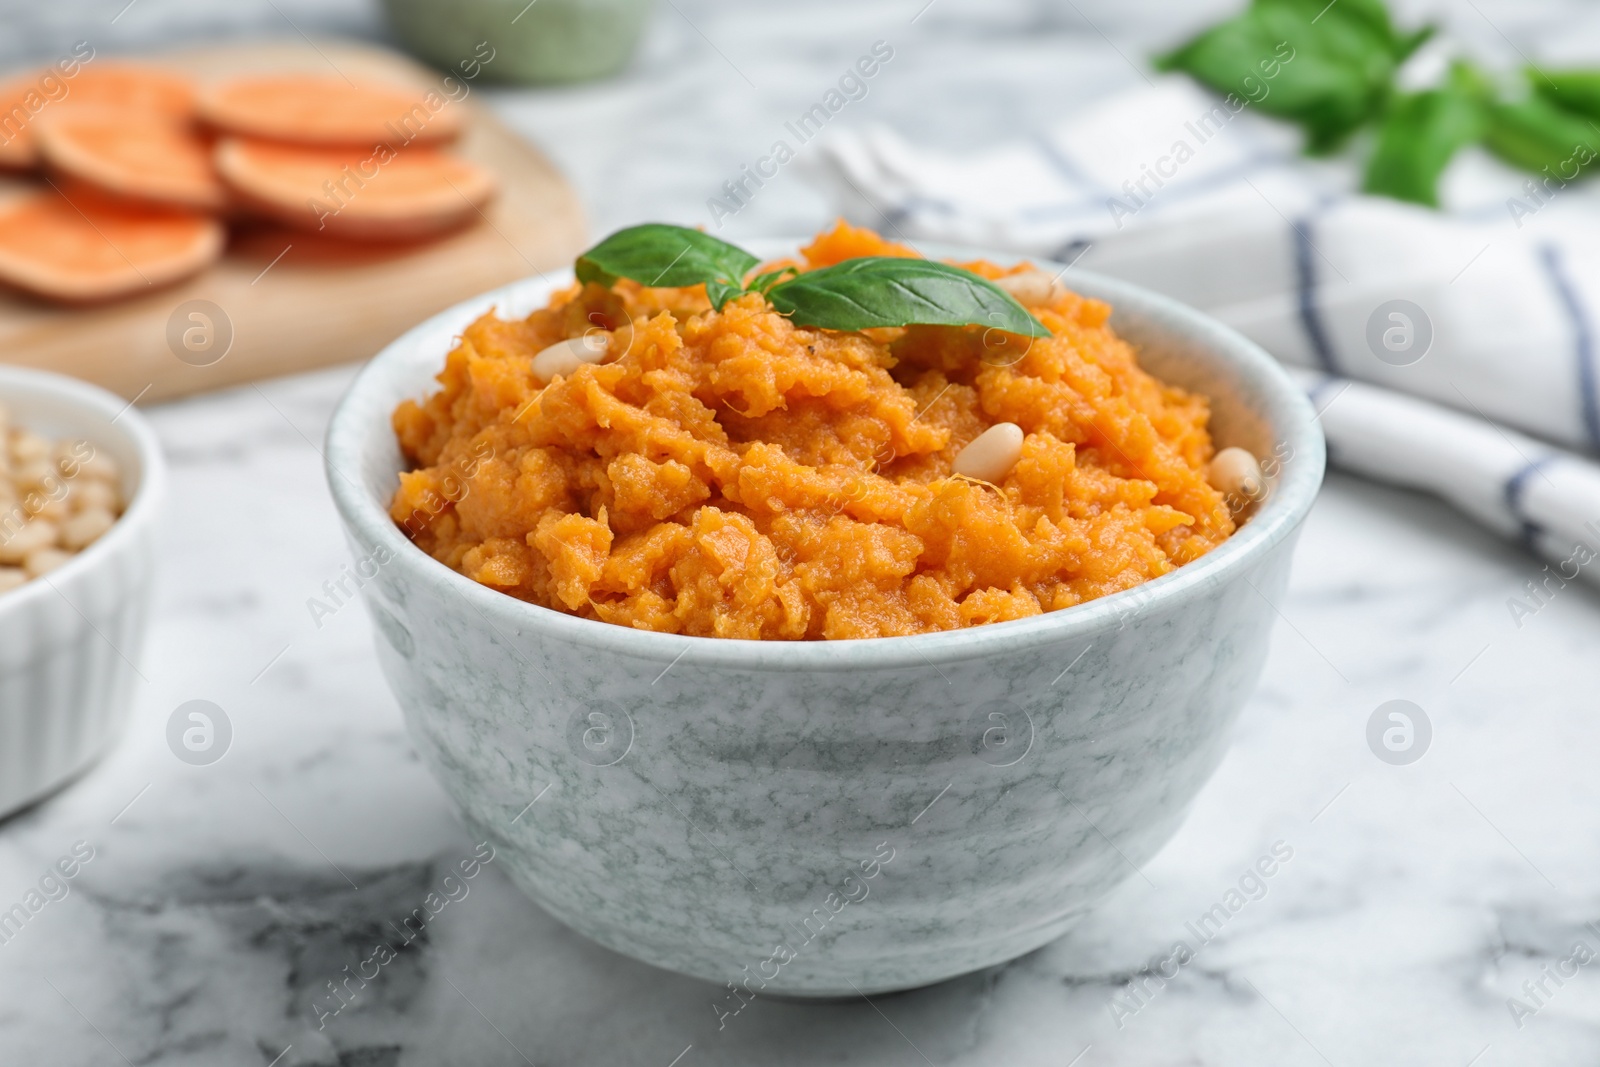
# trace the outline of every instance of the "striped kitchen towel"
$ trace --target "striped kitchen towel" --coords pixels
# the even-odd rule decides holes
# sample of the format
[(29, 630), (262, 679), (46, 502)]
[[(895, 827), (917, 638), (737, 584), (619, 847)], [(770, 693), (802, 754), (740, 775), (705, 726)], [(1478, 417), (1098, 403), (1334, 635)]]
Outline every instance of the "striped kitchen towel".
[(1290, 371), (1310, 395), (1328, 439), (1331, 464), (1371, 479), (1436, 494), (1499, 534), (1515, 540), (1550, 562), (1524, 584), (1523, 593), (1507, 602), (1516, 621), (1534, 613), (1566, 583), (1581, 578), (1600, 584), (1600, 463), (1483, 419), (1392, 390), (1297, 368)]
[(980, 245), (1070, 263), (1164, 292), (1231, 325), (1288, 364), (1352, 384), (1325, 421), (1334, 460), (1377, 477), (1386, 467), (1362, 462), (1369, 442), (1411, 440), (1406, 426), (1373, 435), (1384, 418), (1455, 429), (1399, 480), (1449, 498), (1491, 525), (1565, 561), (1573, 548), (1548, 543), (1583, 535), (1600, 550), (1600, 490), (1594, 464), (1571, 453), (1600, 453), (1600, 189), (1580, 183), (1536, 182), (1469, 148), (1445, 175), (1443, 212), (1358, 194), (1359, 168), (1349, 160), (1309, 160), (1299, 155), (1297, 130), (1251, 112), (1248, 101), (1220, 99), (1175, 75), (1078, 110), (1071, 119), (1031, 140), (957, 157), (923, 150), (885, 129), (835, 131), (809, 164), (852, 219), (910, 239)]

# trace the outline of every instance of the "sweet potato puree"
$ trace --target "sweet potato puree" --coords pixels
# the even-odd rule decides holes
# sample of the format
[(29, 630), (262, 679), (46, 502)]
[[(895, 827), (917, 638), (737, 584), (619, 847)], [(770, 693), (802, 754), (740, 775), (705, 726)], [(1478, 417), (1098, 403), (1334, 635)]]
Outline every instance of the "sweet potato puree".
[[(1206, 400), (1153, 379), (1108, 326), (1109, 306), (1069, 293), (1033, 311), (1054, 337), (1036, 340), (969, 327), (918, 326), (847, 333), (797, 328), (752, 293), (713, 313), (701, 287), (661, 290), (623, 281), (562, 289), (545, 308), (512, 322), (487, 314), (467, 328), (425, 402), (404, 401), (392, 416), (403, 452), (416, 468), (402, 475), (390, 512), (421, 549), (484, 585), (554, 610), (621, 625), (686, 635), (771, 639), (865, 638), (948, 630), (1060, 610), (1155, 578), (1210, 551), (1235, 530), (1226, 502), (1204, 477), (1212, 453)], [(998, 486), (951, 475), (954, 456), (987, 427), (1012, 421), (1026, 432), (1021, 458)], [(797, 266), (812, 269), (863, 255), (914, 255), (911, 250), (841, 223), (802, 251)], [(610, 331), (606, 360), (541, 385), (529, 363), (545, 347), (598, 329)], [(963, 266), (991, 279), (1013, 272), (980, 261)]]

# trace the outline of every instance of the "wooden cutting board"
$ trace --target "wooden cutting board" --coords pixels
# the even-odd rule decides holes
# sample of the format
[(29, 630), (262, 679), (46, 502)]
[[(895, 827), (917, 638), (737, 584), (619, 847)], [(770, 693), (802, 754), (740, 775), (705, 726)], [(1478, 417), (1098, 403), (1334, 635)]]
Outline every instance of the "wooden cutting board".
[[(410, 246), (349, 244), (275, 226), (235, 227), (224, 260), (186, 282), (92, 308), (61, 307), (0, 289), (0, 361), (76, 375), (143, 403), (369, 357), (410, 326), (463, 299), (538, 271), (570, 264), (587, 237), (577, 196), (549, 161), (473, 99), (483, 82), (456, 78), (451, 91), (468, 95), (445, 106), (470, 110), (466, 132), (452, 150), (493, 170), (501, 192), (477, 224), (438, 240)], [(204, 80), (253, 71), (290, 69), (440, 86), (443, 75), (381, 48), (323, 41), (260, 45), (216, 46), (152, 58)], [(204, 365), (225, 341), (232, 332), (224, 357)]]

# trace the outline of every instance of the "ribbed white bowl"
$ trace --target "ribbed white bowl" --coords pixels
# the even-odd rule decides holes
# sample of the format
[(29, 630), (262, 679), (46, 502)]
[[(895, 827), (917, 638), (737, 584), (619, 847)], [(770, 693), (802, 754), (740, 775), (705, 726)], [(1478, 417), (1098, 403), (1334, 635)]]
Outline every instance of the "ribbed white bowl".
[(60, 375), (0, 366), (0, 400), (16, 423), (53, 439), (83, 438), (118, 464), (127, 507), (121, 519), (104, 536), (57, 570), (0, 596), (0, 818), (37, 801), (89, 766), (113, 741), (126, 718), (144, 636), (155, 561), (155, 517), (164, 492), (165, 470), (157, 439), (137, 411), (109, 392)]

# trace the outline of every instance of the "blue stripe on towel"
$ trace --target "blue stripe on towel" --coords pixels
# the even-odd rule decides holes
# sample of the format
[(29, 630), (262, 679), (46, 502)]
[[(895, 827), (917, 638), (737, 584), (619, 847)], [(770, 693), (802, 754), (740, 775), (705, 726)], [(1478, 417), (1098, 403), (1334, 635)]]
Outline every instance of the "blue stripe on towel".
[(1553, 245), (1545, 244), (1539, 247), (1541, 260), (1572, 327), (1583, 423), (1591, 446), (1600, 451), (1600, 394), (1598, 394), (1593, 331), (1589, 318), (1565, 269), (1560, 250)]
[(1296, 275), (1299, 316), (1314, 354), (1321, 369), (1335, 375), (1339, 371), (1315, 301), (1316, 280), (1313, 267), (1314, 248), (1308, 233), (1312, 219), (1307, 215), (1290, 224), (1294, 235)]
[(1544, 528), (1527, 517), (1523, 509), (1523, 498), (1529, 479), (1541, 472), (1555, 457), (1547, 454), (1527, 463), (1508, 478), (1503, 486), (1503, 499), (1508, 510), (1520, 527), (1520, 542), (1528, 551), (1537, 552), (1536, 538), (1544, 532)]

